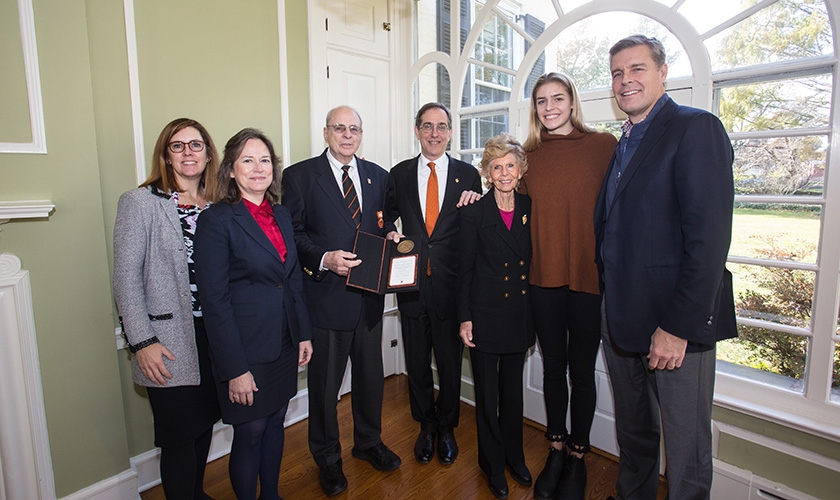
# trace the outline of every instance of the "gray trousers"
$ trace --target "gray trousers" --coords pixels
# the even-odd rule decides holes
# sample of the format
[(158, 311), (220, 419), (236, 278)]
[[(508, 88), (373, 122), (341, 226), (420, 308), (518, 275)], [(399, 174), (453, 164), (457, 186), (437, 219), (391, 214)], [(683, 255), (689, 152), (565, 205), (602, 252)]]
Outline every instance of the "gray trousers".
[(712, 456), (711, 413), (714, 389), (716, 350), (687, 353), (681, 367), (673, 370), (648, 370), (646, 354), (632, 353), (621, 350), (612, 341), (605, 316), (602, 322), (602, 345), (607, 364), (615, 402), (615, 414), (617, 438), (620, 450), (619, 476), (617, 483), (618, 500), (655, 500), (657, 495), (660, 454), (660, 422), (664, 441), (668, 498), (674, 500), (709, 500), (712, 479)]

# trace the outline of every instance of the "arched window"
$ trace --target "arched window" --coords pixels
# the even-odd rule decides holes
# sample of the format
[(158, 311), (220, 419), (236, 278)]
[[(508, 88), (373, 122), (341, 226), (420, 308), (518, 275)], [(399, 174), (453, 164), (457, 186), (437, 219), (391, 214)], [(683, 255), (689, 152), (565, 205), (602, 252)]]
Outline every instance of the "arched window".
[(721, 118), (729, 133), (735, 150), (734, 170), (736, 193), (733, 236), (728, 266), (734, 273), (740, 338), (718, 344), (716, 403), (834, 439), (840, 438), (836, 417), (840, 400), (840, 361), (838, 307), (840, 292), (840, 172), (832, 183), (830, 157), (840, 157), (834, 139), (840, 114), (833, 105), (837, 77), (836, 43), (832, 33), (832, 8), (840, 7), (838, 0), (511, 0), (416, 1), (416, 58), (411, 72), (416, 106), (437, 99), (453, 110), (452, 154), (477, 164), (485, 139), (507, 130), (523, 140), (526, 136), (530, 92), (536, 77), (549, 70), (570, 74), (581, 92), (586, 120), (593, 126), (616, 133), (623, 115), (615, 104), (609, 86), (608, 48), (616, 41), (634, 32), (658, 37), (666, 46), (669, 74), (665, 89), (677, 102), (710, 110)]

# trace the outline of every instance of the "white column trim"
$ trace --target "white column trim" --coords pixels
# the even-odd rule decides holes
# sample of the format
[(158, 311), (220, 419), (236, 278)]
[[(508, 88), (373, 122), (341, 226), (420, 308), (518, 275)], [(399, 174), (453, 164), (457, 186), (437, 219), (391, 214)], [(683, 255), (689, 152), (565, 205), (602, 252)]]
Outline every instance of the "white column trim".
[(28, 271), (21, 269), (21, 261), (17, 256), (3, 252), (0, 256), (0, 340), (0, 378), (3, 382), (0, 392), (0, 455), (2, 463), (4, 490), (8, 498), (55, 499), (55, 490), (41, 379), (30, 283)]

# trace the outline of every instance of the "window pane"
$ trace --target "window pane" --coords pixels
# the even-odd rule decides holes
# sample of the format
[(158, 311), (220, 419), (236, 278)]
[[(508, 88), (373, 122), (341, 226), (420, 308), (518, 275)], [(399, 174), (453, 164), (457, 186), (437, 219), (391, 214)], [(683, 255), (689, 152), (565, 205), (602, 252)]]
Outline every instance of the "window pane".
[(821, 195), (823, 191), (826, 160), (827, 136), (807, 136), (805, 137), (788, 137), (738, 140), (732, 142), (735, 155), (733, 172), (737, 194), (773, 195)]
[(449, 75), (444, 66), (436, 63), (426, 65), (422, 68), (415, 83), (415, 100), (413, 109), (417, 109), (424, 104), (430, 102), (439, 102), (451, 108), (451, 84)]
[[(835, 402), (840, 403), (840, 344), (835, 343), (835, 347), (833, 361), (833, 368), (831, 389), (830, 396), (830, 400)], [(840, 334), (840, 330), (838, 330), (838, 334)], [(840, 321), (838, 321), (839, 325)]]
[(483, 148), (486, 141), (490, 138), (508, 130), (508, 115), (504, 113), (502, 114), (493, 114), (474, 116), (461, 119), (461, 149), (478, 149)]
[(687, 0), (678, 10), (697, 30), (701, 34), (713, 28), (749, 7), (755, 5), (760, 0), (743, 0), (739, 1), (727, 0)]
[(606, 121), (604, 122), (592, 122), (586, 123), (595, 129), (600, 132), (608, 132), (614, 135), (619, 140), (622, 134), (621, 129), (622, 121)]
[(747, 203), (738, 202), (734, 206), (732, 240), (730, 248), (730, 255), (744, 257), (807, 263), (816, 263), (818, 241), (821, 223), (819, 206), (795, 204)]
[(738, 316), (784, 325), (809, 328), (810, 324), (814, 287), (814, 272), (808, 271), (755, 265), (727, 264), (734, 276), (735, 305)]
[(829, 123), (832, 75), (826, 74), (811, 77), (734, 86), (720, 89), (720, 103), (719, 116), (729, 132), (742, 132), (762, 130), (781, 130), (797, 128), (826, 127)]
[(830, 54), (833, 52), (831, 30), (824, 0), (779, 0), (741, 22), (708, 39), (706, 43), (712, 58), (712, 70), (719, 70)]
[(637, 14), (624, 12), (614, 12), (595, 15), (576, 23), (564, 31), (546, 47), (546, 71), (560, 71), (571, 76), (580, 91), (604, 88), (609, 88), (611, 84), (608, 49), (616, 42), (622, 38), (635, 33), (644, 33), (657, 38), (666, 46), (666, 61), (669, 66), (669, 78), (689, 75), (691, 71), (688, 59), (679, 41), (664, 26), (649, 18)]
[(774, 386), (798, 392), (804, 392), (805, 361), (808, 350), (808, 338), (761, 328), (739, 325), (739, 337), (717, 343), (717, 359), (733, 364), (724, 370), (731, 373)]

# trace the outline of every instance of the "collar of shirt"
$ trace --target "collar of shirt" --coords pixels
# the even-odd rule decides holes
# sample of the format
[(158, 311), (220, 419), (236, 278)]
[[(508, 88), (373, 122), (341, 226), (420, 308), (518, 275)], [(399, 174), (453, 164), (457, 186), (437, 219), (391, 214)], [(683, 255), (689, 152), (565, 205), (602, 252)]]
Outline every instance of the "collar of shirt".
[[(354, 155), (349, 164), (348, 175), (354, 184), (361, 209), (364, 210), (362, 188), (357, 159)], [(344, 173), (342, 168), (344, 165), (335, 158), (327, 148), (327, 153), (326, 155), (329, 162), (338, 187), (340, 192), (343, 193), (343, 189), (342, 178)]]
[(447, 178), (448, 174), (449, 158), (446, 154), (435, 160), (430, 160), (421, 154), (418, 160), (418, 193), (422, 212), (424, 219), (426, 214), (426, 196), (428, 181), (431, 171), (427, 165), (430, 161), (435, 163), (435, 170), (438, 180), (438, 196), (439, 208), (441, 207), (444, 199)]
[(640, 138), (639, 135), (643, 135), (649, 126), (651, 117), (652, 119), (661, 109), (670, 98), (666, 92), (657, 101), (651, 110), (643, 119), (636, 123), (632, 123), (628, 117), (621, 126), (622, 134), (622, 138), (629, 138), (632, 130), (636, 130), (636, 132), (633, 136), (634, 139)]

